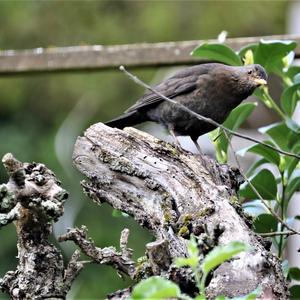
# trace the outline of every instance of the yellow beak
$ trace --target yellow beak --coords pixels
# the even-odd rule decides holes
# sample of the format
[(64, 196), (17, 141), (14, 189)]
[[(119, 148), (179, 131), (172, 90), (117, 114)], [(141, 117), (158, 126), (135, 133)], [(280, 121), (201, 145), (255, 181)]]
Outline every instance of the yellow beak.
[(266, 85), (267, 83), (267, 81), (261, 78), (254, 78), (253, 81), (258, 84), (261, 85)]

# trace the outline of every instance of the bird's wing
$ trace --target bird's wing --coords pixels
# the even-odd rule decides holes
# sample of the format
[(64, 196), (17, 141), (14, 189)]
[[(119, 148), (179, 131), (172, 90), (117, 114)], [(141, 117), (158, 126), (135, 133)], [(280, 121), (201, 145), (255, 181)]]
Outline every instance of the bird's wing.
[[(188, 76), (188, 77), (181, 79), (174, 77), (170, 78), (158, 85), (153, 88), (155, 90), (159, 92), (165, 96), (172, 99), (177, 96), (189, 93), (196, 89), (198, 76)], [(157, 105), (165, 100), (153, 92), (149, 90), (145, 95), (126, 111), (126, 113), (144, 109), (148, 109), (149, 107)]]
[[(203, 64), (190, 67), (184, 69), (178, 72), (173, 76), (165, 80), (153, 88), (154, 89), (170, 99), (174, 98), (177, 96), (189, 93), (196, 89), (198, 85), (200, 77), (207, 74), (214, 68), (220, 65), (216, 63), (212, 63), (208, 64)], [(151, 91), (146, 92), (142, 98), (138, 100), (135, 104), (125, 111), (125, 113), (132, 112), (139, 110), (148, 109), (159, 104), (165, 100), (153, 92)]]

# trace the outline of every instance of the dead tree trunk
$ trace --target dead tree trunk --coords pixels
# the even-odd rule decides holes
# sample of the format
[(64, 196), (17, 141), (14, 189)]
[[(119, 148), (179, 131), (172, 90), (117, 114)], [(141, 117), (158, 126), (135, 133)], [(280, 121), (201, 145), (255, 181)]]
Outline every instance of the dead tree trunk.
[[(218, 294), (230, 297), (245, 295), (260, 286), (263, 292), (260, 299), (287, 299), (287, 290), (279, 260), (267, 249), (270, 244), (251, 231), (251, 221), (244, 216), (236, 198), (236, 191), (242, 179), (238, 171), (225, 165), (219, 165), (212, 159), (177, 150), (173, 146), (132, 128), (121, 130), (111, 128), (99, 123), (91, 127), (76, 142), (73, 159), (75, 166), (91, 180), (82, 182), (84, 189), (89, 196), (98, 203), (107, 202), (115, 208), (123, 211), (135, 218), (140, 225), (148, 229), (157, 240), (146, 245), (147, 259), (137, 266), (131, 258), (132, 250), (127, 248), (128, 230), (124, 229), (121, 235), (119, 252), (113, 247), (99, 248), (88, 238), (85, 229), (70, 229), (60, 240), (73, 240), (85, 254), (98, 263), (111, 265), (120, 273), (126, 274), (137, 281), (152, 275), (161, 275), (178, 283), (184, 293), (194, 297), (198, 292), (191, 270), (187, 268), (178, 268), (173, 264), (176, 257), (187, 257), (187, 242), (191, 234), (197, 237), (200, 251), (204, 255), (216, 246), (226, 244), (234, 240), (244, 241), (252, 246), (252, 251), (240, 254), (233, 260), (224, 263), (214, 270), (207, 282), (206, 294), (209, 299), (214, 299)], [(0, 288), (10, 295), (11, 299), (64, 299), (74, 279), (83, 267), (83, 262), (78, 261), (80, 253), (76, 251), (66, 269), (61, 254), (48, 240), (53, 224), (63, 212), (63, 204), (67, 194), (61, 187), (54, 174), (42, 164), (18, 162), (11, 154), (6, 154), (2, 161), (10, 177), (8, 183), (0, 185), (0, 227), (14, 221), (17, 229), (19, 263), (16, 271), (9, 271), (0, 281)], [(125, 299), (130, 295), (130, 288), (111, 294), (108, 298)]]
[[(251, 221), (245, 217), (237, 200), (236, 193), (242, 178), (237, 169), (233, 169), (226, 165), (220, 165), (210, 158), (179, 151), (171, 145), (130, 127), (124, 130), (113, 129), (100, 123), (90, 127), (83, 136), (77, 139), (73, 156), (74, 164), (90, 180), (81, 182), (87, 194), (98, 203), (106, 202), (131, 216), (142, 226), (149, 230), (157, 240), (145, 246), (148, 260), (133, 270), (131, 262), (129, 276), (140, 279), (152, 275), (161, 275), (178, 283), (183, 291), (193, 297), (197, 291), (191, 271), (186, 268), (177, 268), (172, 264), (175, 258), (187, 256), (187, 241), (192, 233), (199, 238), (199, 247), (204, 255), (217, 245), (223, 245), (235, 240), (246, 242), (252, 246), (252, 251), (240, 254), (233, 260), (224, 263), (215, 270), (207, 283), (206, 294), (209, 299), (214, 299), (218, 294), (230, 297), (245, 295), (260, 286), (263, 292), (260, 299), (287, 299), (287, 288), (281, 269), (279, 260), (269, 251), (270, 244), (254, 233), (251, 229)], [(112, 298), (123, 298), (131, 292), (127, 289), (111, 295)], [(125, 265), (128, 260), (125, 256), (123, 261)], [(82, 243), (77, 240), (77, 244), (82, 247)], [(116, 266), (120, 271), (120, 263)]]
[(17, 243), (18, 251), (18, 258), (19, 262), (16, 271), (8, 271), (3, 278), (0, 279), (0, 289), (8, 294), (11, 299), (19, 300), (28, 299), (65, 299), (73, 281), (83, 267), (82, 263), (78, 261), (81, 253), (77, 250), (74, 254), (66, 269), (64, 266), (63, 258), (59, 250), (47, 240), (52, 230), (53, 223), (63, 214), (63, 204), (68, 195), (66, 191), (60, 186), (60, 183), (52, 171), (45, 167), (45, 165), (36, 163), (22, 163), (15, 158), (11, 154), (7, 154), (3, 157), (2, 162), (9, 176), (8, 184), (0, 184), (0, 228), (12, 222), (15, 222), (18, 239)]

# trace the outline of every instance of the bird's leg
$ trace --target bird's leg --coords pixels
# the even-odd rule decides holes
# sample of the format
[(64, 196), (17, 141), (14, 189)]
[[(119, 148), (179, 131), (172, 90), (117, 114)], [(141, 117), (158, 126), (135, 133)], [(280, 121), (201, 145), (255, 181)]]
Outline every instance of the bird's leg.
[(207, 170), (208, 170), (207, 166), (207, 162), (204, 157), (201, 149), (199, 144), (197, 143), (197, 139), (199, 138), (194, 137), (196, 138), (191, 137), (192, 140), (198, 151), (200, 155), (199, 157), (202, 163), (202, 164), (206, 169)]
[(199, 153), (201, 156), (203, 154), (200, 146), (197, 142), (197, 139), (199, 138), (192, 138), (191, 136), (191, 138)]
[(170, 126), (169, 124), (168, 129), (174, 140), (175, 141), (175, 145), (178, 150), (183, 150), (178, 139), (176, 135), (175, 136), (174, 128), (171, 124)]

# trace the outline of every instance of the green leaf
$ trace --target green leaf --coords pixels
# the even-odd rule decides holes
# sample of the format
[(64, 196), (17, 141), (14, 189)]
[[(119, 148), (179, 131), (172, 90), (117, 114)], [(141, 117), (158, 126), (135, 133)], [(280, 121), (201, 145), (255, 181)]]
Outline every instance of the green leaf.
[(284, 171), (285, 173), (285, 175), (288, 179), (289, 178), (297, 166), (299, 162), (300, 161), (296, 158), (289, 157), (285, 157), (286, 165), (285, 171)]
[(197, 266), (198, 264), (199, 259), (196, 257), (190, 257), (186, 258), (180, 257), (175, 260), (175, 265), (178, 267), (188, 266), (193, 267), (193, 268)]
[(223, 246), (220, 246), (216, 247), (206, 255), (201, 266), (201, 268), (204, 274), (207, 274), (212, 270), (227, 260), (232, 258), (235, 255), (243, 251), (249, 250), (250, 248), (248, 245), (242, 242), (238, 241), (233, 241), (228, 244)]
[(187, 246), (188, 250), (188, 253), (190, 257), (194, 257), (198, 258), (199, 254), (198, 246), (196, 240), (195, 236), (193, 235), (191, 235), (191, 237), (189, 241)]
[(276, 219), (270, 214), (261, 214), (255, 218), (253, 225), (256, 232), (261, 233), (266, 233), (273, 232), (277, 231), (277, 225), (278, 223)]
[(293, 80), (295, 84), (300, 83), (300, 72), (294, 76)]
[(288, 182), (285, 193), (286, 202), (287, 200), (288, 202), (296, 191), (299, 191), (300, 187), (300, 176), (298, 176), (293, 178)]
[(292, 119), (287, 117), (287, 120), (286, 118), (285, 122), (288, 128), (292, 130), (294, 132), (298, 134), (300, 133), (300, 126)]
[(293, 145), (292, 146), (292, 141), (293, 141), (297, 140), (298, 136), (297, 134), (290, 130), (287, 125), (283, 122), (278, 122), (280, 123), (276, 123), (260, 128), (259, 129), (260, 132), (268, 135), (277, 146), (284, 150), (289, 151)]
[(113, 209), (112, 214), (112, 216), (117, 218), (122, 217), (129, 217), (129, 215), (125, 213), (120, 210), (116, 209)]
[(293, 267), (289, 268), (288, 274), (288, 278), (291, 279), (298, 280), (299, 282), (300, 278), (300, 269), (296, 267)]
[(176, 259), (175, 264), (179, 267), (185, 266), (189, 266), (193, 268), (195, 268), (198, 266), (199, 258), (199, 252), (197, 243), (194, 235), (191, 235), (191, 237), (189, 241), (188, 240), (188, 245), (187, 245), (189, 257), (187, 258), (185, 258), (181, 257)]
[(247, 52), (250, 50), (251, 50), (254, 55), (256, 48), (257, 50), (258, 45), (257, 43), (255, 44), (250, 44), (243, 47), (239, 50), (238, 54), (242, 60), (244, 60)]
[[(234, 109), (230, 114), (223, 124), (225, 127), (234, 131), (246, 120), (253, 111), (257, 105), (257, 103), (243, 103)], [(217, 129), (210, 134), (211, 139), (214, 140), (218, 136), (217, 140), (214, 142), (216, 150), (216, 154), (217, 160), (221, 163), (226, 163), (227, 159), (228, 145), (229, 145), (228, 141), (222, 129)], [(230, 139), (230, 134), (229, 137)]]
[(286, 112), (289, 117), (292, 117), (293, 114), (297, 103), (300, 99), (300, 83), (297, 83), (285, 89), (282, 94), (280, 99), (282, 108)]
[(255, 200), (251, 201), (248, 201), (243, 204), (243, 208), (246, 213), (252, 216), (256, 216), (255, 217), (259, 215), (267, 212), (265, 207), (260, 200)]
[(113, 217), (122, 217), (122, 211), (121, 211), (117, 209), (113, 209), (112, 214)]
[(217, 61), (230, 65), (238, 66), (242, 65), (242, 63), (238, 55), (229, 47), (223, 44), (203, 43), (192, 51), (192, 56), (202, 57), (216, 61)]
[(292, 300), (292, 299), (297, 300), (299, 300), (300, 298), (300, 285), (295, 285), (289, 288), (290, 295), (289, 299)]
[(284, 58), (292, 51), (297, 47), (297, 43), (293, 41), (278, 41), (280, 40), (267, 41), (261, 40), (258, 45), (254, 53), (254, 59), (255, 63), (260, 64), (266, 68), (267, 72), (273, 72), (278, 74), (282, 74), (285, 67)]
[[(268, 200), (272, 200), (276, 199), (277, 193), (277, 185), (276, 180), (274, 176), (270, 171), (266, 169), (263, 169), (249, 179), (251, 183), (255, 188), (262, 198)], [(255, 191), (252, 188), (248, 183), (247, 181), (240, 186), (240, 196), (244, 197), (248, 199), (257, 199), (259, 198)]]
[(248, 117), (253, 111), (257, 106), (257, 103), (244, 103), (240, 105), (233, 110), (223, 124), (226, 127), (232, 130), (236, 130)]
[(179, 298), (181, 293), (179, 287), (174, 283), (173, 282), (158, 276), (154, 276), (139, 282), (134, 288), (131, 297), (133, 299), (165, 299), (173, 297), (178, 297)]
[[(248, 152), (254, 153), (259, 155), (263, 158), (264, 158), (271, 163), (275, 164), (275, 165), (279, 166), (280, 162), (280, 155), (276, 151), (266, 147), (260, 144), (256, 144), (249, 147), (237, 151), (237, 154), (243, 156)], [(274, 146), (274, 144), (269, 141), (264, 141), (264, 143)]]
[(249, 177), (250, 177), (254, 175), (254, 173), (257, 173), (257, 168), (262, 165), (268, 163), (269, 163), (266, 159), (262, 158), (264, 159), (261, 159), (253, 163), (249, 169), (248, 169), (246, 174), (248, 178)]
[[(283, 167), (284, 173), (286, 178), (290, 178), (290, 177), (297, 166), (299, 162), (300, 161), (296, 158), (295, 158), (288, 156), (284, 156), (283, 163)], [(300, 153), (300, 143), (296, 143), (291, 150), (291, 152), (299, 155)]]
[(250, 49), (248, 49), (245, 54), (244, 57), (243, 62), (244, 60), (244, 65), (250, 65), (254, 63), (253, 51)]
[(265, 106), (270, 109), (273, 109), (273, 105), (274, 106), (272, 102), (269, 98), (268, 96), (269, 94), (267, 85), (262, 87), (258, 88), (254, 91), (254, 95), (262, 101)]
[(300, 66), (293, 65), (289, 67), (285, 74), (291, 79), (295, 79), (294, 78), (298, 73), (300, 73)]

